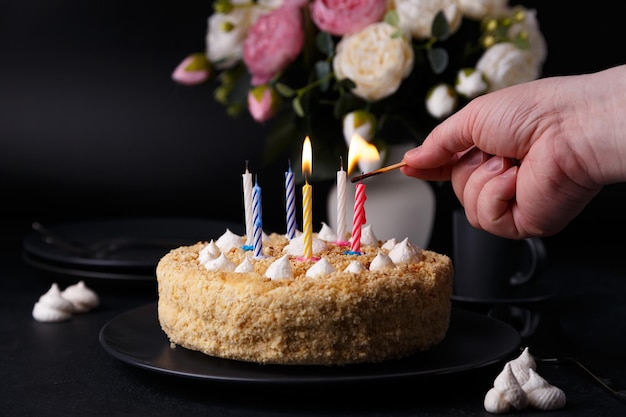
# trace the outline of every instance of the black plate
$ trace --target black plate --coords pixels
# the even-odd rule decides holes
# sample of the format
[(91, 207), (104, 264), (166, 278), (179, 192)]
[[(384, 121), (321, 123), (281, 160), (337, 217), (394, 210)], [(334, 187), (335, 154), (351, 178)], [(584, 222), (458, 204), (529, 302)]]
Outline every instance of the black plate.
[(34, 266), (52, 269), (76, 270), (80, 272), (91, 271), (103, 278), (121, 273), (129, 275), (152, 275), (155, 267), (161, 257), (173, 248), (218, 238), (228, 229), (239, 234), (243, 233), (243, 224), (201, 219), (167, 218), (129, 218), (46, 225), (47, 229), (81, 243), (87, 245), (104, 240), (121, 238), (129, 239), (138, 243), (96, 256), (86, 255), (74, 252), (46, 242), (39, 232), (33, 231), (24, 236), (22, 248), (27, 258), (33, 261)]
[(109, 354), (126, 363), (148, 370), (180, 377), (218, 381), (267, 383), (307, 383), (386, 380), (407, 377), (450, 374), (484, 367), (513, 356), (518, 351), (521, 340), (520, 334), (507, 324), (480, 314), (460, 309), (453, 309), (450, 326), (445, 339), (436, 347), (401, 360), (395, 360), (374, 364), (360, 364), (341, 366), (262, 365), (212, 357), (180, 347), (172, 348), (165, 334), (161, 329), (158, 320), (156, 303), (152, 303), (119, 315), (102, 327), (99, 336), (100, 343)]
[(456, 301), (472, 303), (499, 304), (521, 304), (542, 302), (556, 296), (556, 291), (554, 287), (546, 283), (537, 282), (535, 283), (530, 283), (526, 285), (522, 285), (516, 288), (512, 289), (510, 294), (506, 296), (497, 298), (487, 297), (474, 297), (462, 296), (454, 294), (452, 296), (452, 300)]

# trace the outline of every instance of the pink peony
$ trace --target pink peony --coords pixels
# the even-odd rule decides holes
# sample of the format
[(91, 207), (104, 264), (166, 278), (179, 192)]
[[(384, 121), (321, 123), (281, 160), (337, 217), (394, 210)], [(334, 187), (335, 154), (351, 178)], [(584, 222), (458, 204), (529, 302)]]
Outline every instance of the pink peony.
[(243, 60), (252, 76), (251, 84), (255, 86), (267, 83), (277, 74), (293, 62), (302, 50), (304, 42), (304, 33), (302, 15), (300, 9), (288, 4), (260, 17), (251, 28), (243, 44)]
[(381, 20), (385, 14), (387, 9), (387, 0), (314, 0), (310, 7), (312, 19), (321, 30), (328, 32), (333, 35), (340, 36), (358, 31), (370, 24)]
[(270, 119), (276, 112), (281, 102), (281, 99), (277, 92), (266, 84), (260, 85), (250, 90), (248, 94), (248, 108), (250, 113), (254, 120), (260, 123)]

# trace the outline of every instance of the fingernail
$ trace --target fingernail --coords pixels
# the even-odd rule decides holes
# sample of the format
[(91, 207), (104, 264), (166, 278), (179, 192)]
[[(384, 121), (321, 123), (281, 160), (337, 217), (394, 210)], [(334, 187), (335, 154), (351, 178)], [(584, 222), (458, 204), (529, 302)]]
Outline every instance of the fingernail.
[(502, 170), (504, 166), (504, 162), (502, 157), (493, 156), (487, 161), (485, 165), (488, 170), (491, 171), (498, 171)]
[(414, 157), (418, 155), (420, 151), (421, 145), (418, 146), (407, 151), (405, 154), (406, 157), (410, 158)]
[(476, 148), (474, 149), (469, 151), (466, 162), (470, 165), (476, 166), (479, 165), (483, 162), (484, 158), (484, 153), (480, 150)]

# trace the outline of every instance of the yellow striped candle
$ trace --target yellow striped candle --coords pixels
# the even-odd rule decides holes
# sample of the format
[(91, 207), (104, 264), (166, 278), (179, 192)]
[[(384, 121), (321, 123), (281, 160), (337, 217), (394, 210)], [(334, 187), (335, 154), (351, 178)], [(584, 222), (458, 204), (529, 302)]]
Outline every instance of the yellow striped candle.
[(303, 236), (304, 250), (303, 257), (310, 260), (313, 256), (312, 245), (312, 187), (308, 184), (307, 175), (312, 174), (312, 148), (310, 139), (307, 135), (303, 144), (302, 161), (302, 171), (305, 181), (302, 191), (303, 195)]

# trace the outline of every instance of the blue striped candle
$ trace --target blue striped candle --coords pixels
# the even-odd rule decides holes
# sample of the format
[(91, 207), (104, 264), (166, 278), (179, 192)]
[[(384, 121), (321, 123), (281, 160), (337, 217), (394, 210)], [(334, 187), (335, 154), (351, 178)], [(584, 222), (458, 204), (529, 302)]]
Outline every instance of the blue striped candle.
[(262, 227), (261, 204), (261, 188), (258, 184), (258, 180), (255, 179), (255, 184), (253, 188), (253, 215), (254, 221), (253, 238), (253, 242), (254, 258), (262, 258)]
[(295, 181), (294, 174), (291, 168), (290, 162), (288, 172), (285, 173), (286, 203), (286, 216), (287, 236), (289, 240), (295, 239), (296, 234), (296, 214), (295, 191)]

